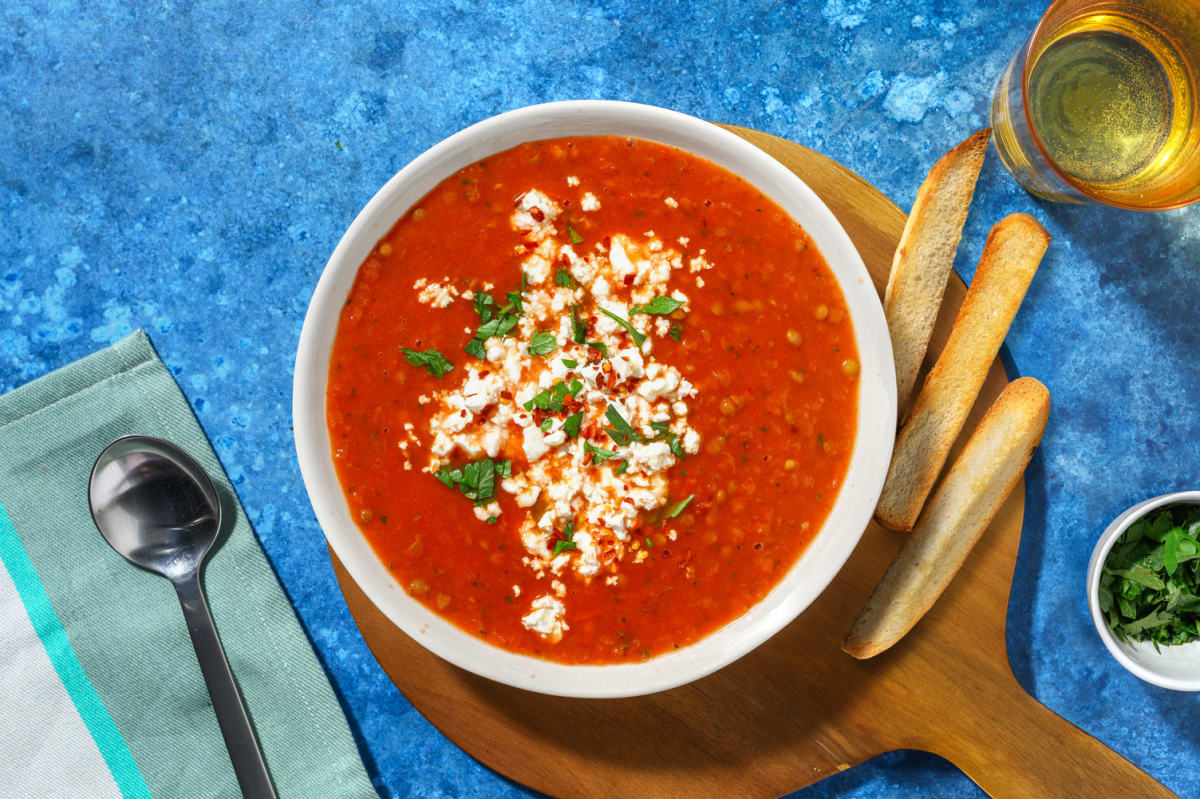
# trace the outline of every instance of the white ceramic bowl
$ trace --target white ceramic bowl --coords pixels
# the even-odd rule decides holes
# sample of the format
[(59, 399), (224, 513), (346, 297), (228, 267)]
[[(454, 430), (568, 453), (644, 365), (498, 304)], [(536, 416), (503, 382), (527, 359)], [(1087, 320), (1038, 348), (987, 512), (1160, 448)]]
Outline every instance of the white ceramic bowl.
[(1159, 496), (1142, 502), (1130, 508), (1117, 517), (1102, 534), (1093, 551), (1087, 573), (1088, 599), (1093, 621), (1101, 639), (1111, 654), (1121, 665), (1140, 679), (1160, 687), (1181, 691), (1200, 691), (1200, 641), (1176, 646), (1161, 646), (1157, 651), (1152, 643), (1121, 641), (1110, 630), (1099, 605), (1099, 585), (1103, 564), (1121, 534), (1140, 518), (1161, 507), (1179, 504), (1200, 505), (1200, 491), (1184, 491)]
[[(703, 677), (747, 653), (788, 624), (820, 594), (849, 557), (869, 521), (887, 472), (895, 430), (896, 404), (893, 356), (881, 306), (860, 256), (838, 221), (812, 190), (785, 167), (740, 137), (699, 119), (652, 106), (610, 101), (567, 101), (521, 108), (480, 122), (448, 138), (423, 153), (387, 182), (356, 217), (329, 259), (312, 298), (300, 338), (294, 378), (293, 416), (297, 454), (308, 494), (328, 542), (355, 581), (378, 608), (410, 637), (457, 666), (500, 682), (537, 692), (574, 697), (613, 697), (641, 695), (675, 687)], [(694, 645), (639, 663), (599, 666), (569, 666), (508, 652), (458, 629), (408, 596), (378, 559), (351, 518), (332, 463), (325, 419), (325, 394), (330, 355), (342, 307), (362, 261), (406, 210), (457, 169), (523, 142), (555, 137), (605, 134), (636, 137), (679, 147), (734, 171), (773, 199), (809, 232), (841, 285), (854, 327), (861, 365), (856, 441), (845, 483), (825, 524), (798, 562), (764, 599), (739, 618)]]

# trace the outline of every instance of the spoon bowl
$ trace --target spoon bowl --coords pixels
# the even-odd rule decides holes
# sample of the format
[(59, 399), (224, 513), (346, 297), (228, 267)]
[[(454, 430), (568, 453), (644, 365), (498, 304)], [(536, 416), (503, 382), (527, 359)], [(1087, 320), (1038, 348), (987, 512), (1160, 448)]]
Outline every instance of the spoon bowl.
[(209, 475), (190, 455), (166, 441), (144, 436), (128, 436), (115, 441), (102, 452), (94, 465), (89, 486), (89, 500), (95, 524), (111, 547), (132, 563), (173, 580), (179, 579), (198, 569), (208, 554), (220, 530), (221, 512), (219, 499)]

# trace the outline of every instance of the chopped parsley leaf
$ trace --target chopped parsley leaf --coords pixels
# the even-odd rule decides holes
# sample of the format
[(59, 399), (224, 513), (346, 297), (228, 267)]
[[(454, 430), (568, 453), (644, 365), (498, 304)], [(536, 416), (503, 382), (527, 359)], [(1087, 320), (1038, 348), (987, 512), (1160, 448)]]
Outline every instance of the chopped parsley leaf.
[(641, 441), (645, 439), (622, 417), (616, 407), (610, 404), (606, 410), (605, 416), (614, 427), (603, 429), (617, 445), (626, 446), (635, 441)]
[(529, 354), (537, 356), (544, 356), (554, 351), (558, 346), (557, 341), (553, 333), (545, 332), (537, 332), (532, 336), (528, 350)]
[(556, 556), (564, 551), (574, 550), (577, 549), (577, 543), (573, 541), (573, 520), (569, 520), (564, 531), (563, 538), (557, 541), (552, 554)]
[(607, 347), (603, 342), (597, 341), (587, 342), (587, 347), (594, 349), (600, 352), (602, 357), (607, 358), (608, 356), (608, 351)]
[(464, 351), (480, 360), (486, 360), (486, 349), (483, 343), (478, 338), (474, 338), (464, 347)]
[(439, 378), (453, 369), (452, 365), (437, 349), (429, 349), (421, 352), (401, 347), (407, 361), (410, 365), (426, 368), (433, 377)]
[(676, 504), (664, 518), (667, 519), (671, 519), (680, 515), (692, 501), (696, 495), (693, 494)]
[(593, 457), (593, 463), (599, 463), (605, 461), (615, 456), (617, 452), (596, 447), (589, 442), (585, 441), (584, 446), (585, 453), (591, 453)]
[(679, 436), (671, 432), (667, 424), (658, 422), (651, 422), (650, 425), (659, 435), (654, 440), (666, 441), (673, 455), (680, 459), (684, 459), (686, 455), (683, 449)]
[(544, 432), (549, 431), (553, 424), (553, 418), (548, 417), (543, 420), (539, 426), (540, 430)]
[(572, 359), (562, 358), (561, 361), (563, 365), (570, 369), (578, 368), (578, 361)]
[(488, 524), (496, 524), (498, 521), (498, 517), (494, 516), (491, 516), (486, 520)]
[(583, 387), (583, 383), (579, 380), (575, 378), (568, 387), (568, 393), (574, 396), (579, 394)]
[(477, 506), (487, 505), (495, 496), (496, 475), (507, 476), (511, 475), (511, 461), (502, 461), (498, 463), (489, 458), (485, 458), (467, 463), (460, 467), (443, 466), (433, 475), (442, 483), (453, 490), (456, 486), (467, 498), (472, 499)]
[(569, 272), (561, 268), (557, 270), (555, 281), (558, 286), (571, 288), (573, 284), (573, 280)]
[(629, 464), (628, 460), (622, 460), (621, 464), (614, 470), (614, 474), (622, 474), (626, 472), (628, 468)]
[(492, 306), (496, 305), (494, 300), (487, 292), (476, 292), (472, 300), (472, 305), (475, 312), (480, 316), (481, 324), (489, 321), (493, 315)]
[(568, 235), (572, 244), (578, 244), (583, 242), (583, 238), (569, 223), (566, 227)]
[(518, 319), (515, 315), (507, 314), (503, 314), (480, 325), (476, 333), (476, 338), (480, 340), (485, 340), (492, 337), (501, 337), (507, 334), (512, 328), (516, 326)]
[(584, 413), (581, 411), (567, 417), (561, 428), (568, 437), (573, 439), (578, 437)]
[(523, 310), (522, 297), (521, 293), (513, 292), (507, 292), (505, 297), (518, 315), (523, 315), (524, 311)]
[(629, 321), (603, 308), (599, 308), (599, 311), (613, 320), (626, 329), (634, 340), (635, 344), (639, 348), (646, 339), (646, 335), (637, 330)]
[(673, 339), (678, 342), (681, 338), (682, 330), (679, 325), (674, 325), (669, 329), (668, 335)]
[(572, 339), (577, 343), (583, 344), (586, 339), (586, 325), (579, 319), (577, 307), (573, 303), (571, 307), (572, 315)]
[(653, 541), (648, 537), (643, 540), (647, 549), (653, 549), (654, 547)]
[(632, 306), (629, 313), (631, 317), (637, 314), (645, 314), (666, 315), (672, 313), (683, 305), (682, 301), (669, 297), (659, 296), (654, 298), (648, 303), (642, 306)]

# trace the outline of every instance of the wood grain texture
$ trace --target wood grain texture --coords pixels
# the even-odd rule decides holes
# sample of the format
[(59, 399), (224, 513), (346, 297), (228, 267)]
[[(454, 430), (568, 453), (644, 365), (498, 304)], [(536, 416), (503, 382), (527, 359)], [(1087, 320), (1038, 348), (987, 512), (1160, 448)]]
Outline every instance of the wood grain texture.
[[(647, 697), (611, 700), (578, 700), (538, 695), (482, 679), (438, 659), (392, 625), (370, 602), (334, 558), (335, 569), (349, 607), (369, 647), (392, 680), (430, 722), (475, 758), (513, 779), (551, 795), (569, 797), (779, 796), (884, 752), (904, 748), (932, 751), (952, 761), (994, 797), (1172, 796), (1168, 790), (1108, 748), (1032, 699), (1016, 682), (1006, 657), (1005, 616), (1021, 530), (1024, 486), (1019, 484), (935, 607), (899, 644), (876, 658), (859, 662), (840, 651), (840, 642), (903, 539), (872, 524), (842, 571), (811, 607), (775, 637), (739, 661), (694, 684)], [(905, 219), (903, 212), (857, 175), (813, 151), (760, 132), (730, 128), (798, 173), (825, 201), (852, 237), (881, 293)], [(950, 282), (925, 366), (940, 352), (966, 289), (956, 276)], [(965, 429), (969, 432), (1008, 381), (999, 361), (995, 362)]]

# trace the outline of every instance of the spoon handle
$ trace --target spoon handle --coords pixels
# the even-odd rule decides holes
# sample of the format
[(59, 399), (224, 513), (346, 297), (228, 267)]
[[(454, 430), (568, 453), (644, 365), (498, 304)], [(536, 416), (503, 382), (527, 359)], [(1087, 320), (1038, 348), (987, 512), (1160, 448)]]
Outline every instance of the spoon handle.
[(276, 795), (272, 785), (252, 728), (227, 661), (203, 593), (198, 574), (194, 573), (173, 582), (177, 592), (196, 653), (241, 791), (245, 799), (274, 799)]

